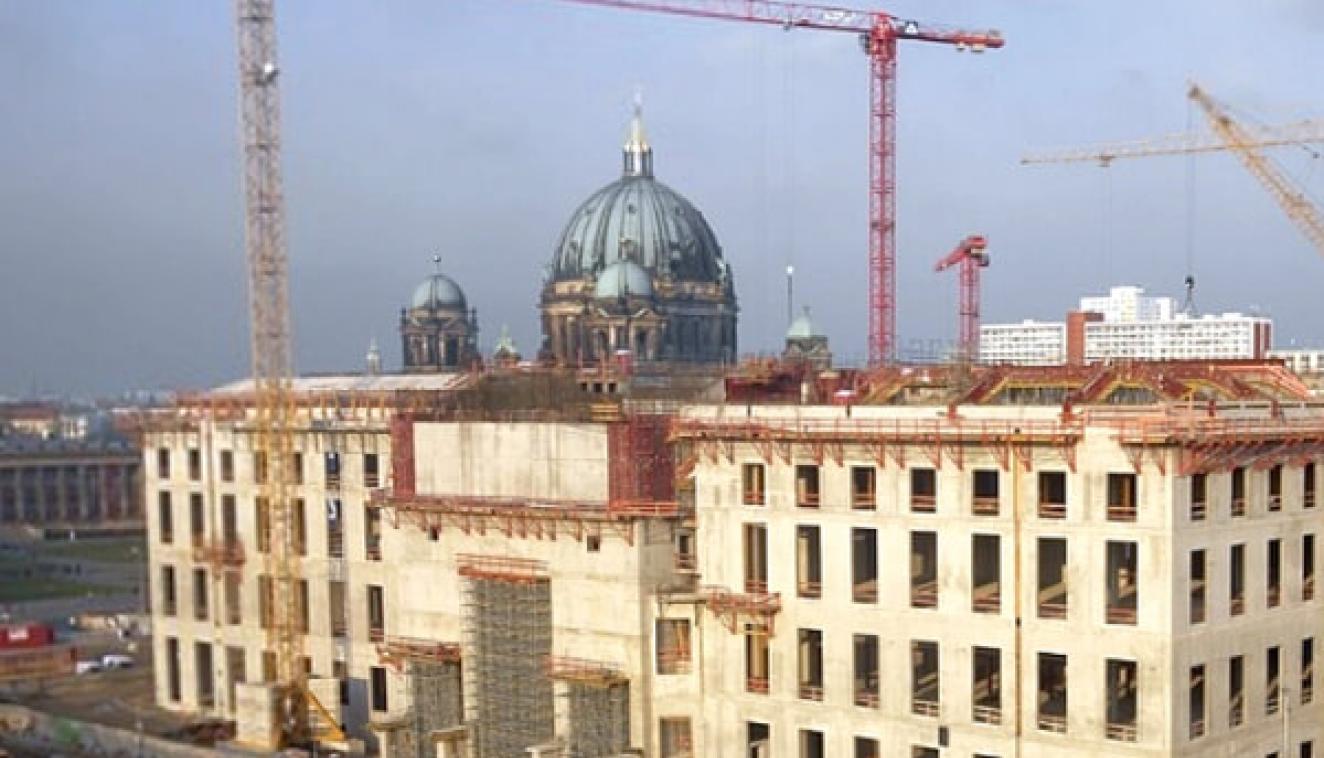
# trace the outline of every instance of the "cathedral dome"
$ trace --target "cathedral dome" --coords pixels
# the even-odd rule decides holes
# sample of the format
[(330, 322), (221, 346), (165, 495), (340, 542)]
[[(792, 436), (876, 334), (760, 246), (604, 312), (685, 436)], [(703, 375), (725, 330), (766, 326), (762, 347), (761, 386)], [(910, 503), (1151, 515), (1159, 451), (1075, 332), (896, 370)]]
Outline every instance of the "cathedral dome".
[(718, 241), (701, 212), (681, 195), (655, 179), (652, 170), (652, 150), (644, 136), (641, 116), (637, 110), (624, 149), (624, 176), (595, 192), (574, 211), (557, 245), (551, 268), (551, 281), (593, 278), (617, 261), (633, 261), (655, 277), (728, 285), (729, 272)]
[(462, 290), (454, 280), (439, 272), (431, 275), (418, 285), (413, 294), (410, 307), (414, 309), (423, 309), (436, 310), (441, 309), (464, 310), (466, 306), (466, 300)]
[(594, 295), (598, 299), (619, 298), (630, 296), (651, 297), (653, 293), (652, 283), (648, 272), (638, 264), (628, 260), (622, 260), (611, 264), (602, 271), (595, 284)]

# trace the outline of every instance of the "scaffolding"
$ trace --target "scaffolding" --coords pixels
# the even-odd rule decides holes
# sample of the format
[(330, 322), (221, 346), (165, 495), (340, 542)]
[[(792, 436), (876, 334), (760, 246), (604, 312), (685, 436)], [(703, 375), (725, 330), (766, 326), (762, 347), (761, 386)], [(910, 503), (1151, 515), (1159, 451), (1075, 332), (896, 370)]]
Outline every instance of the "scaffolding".
[(568, 705), (569, 729), (566, 754), (579, 758), (606, 758), (622, 754), (628, 747), (630, 738), (629, 717), (629, 681), (615, 667), (599, 661), (561, 656), (549, 656), (544, 663), (544, 672), (548, 679), (564, 683)]
[(459, 574), (463, 578), (467, 646), (471, 657), (464, 669), (468, 691), (475, 697), (469, 712), (474, 728), (475, 754), (488, 758), (520, 758), (528, 747), (552, 741), (555, 731), (553, 683), (542, 668), (551, 651), (553, 634), (550, 579), (544, 562), (513, 558), (461, 554), (457, 556)]
[(714, 463), (722, 459), (734, 463), (736, 444), (750, 444), (769, 466), (779, 459), (789, 464), (793, 459), (810, 458), (820, 465), (827, 459), (842, 463), (845, 445), (865, 446), (881, 469), (893, 462), (899, 468), (906, 468), (908, 456), (917, 453), (937, 470), (949, 462), (962, 470), (971, 447), (994, 454), (1003, 470), (1009, 470), (1015, 461), (1030, 471), (1037, 456), (1049, 454), (1075, 471), (1077, 446), (1085, 434), (1085, 425), (1079, 417), (1064, 417), (1058, 420), (1024, 420), (1002, 421), (968, 419), (956, 416), (932, 419), (822, 419), (719, 417), (677, 418), (671, 427), (671, 442), (689, 442), (687, 459), (680, 462), (679, 470), (691, 471), (701, 455)]
[(775, 632), (775, 617), (781, 608), (780, 593), (753, 592), (736, 593), (719, 586), (708, 585), (701, 588), (700, 595), (703, 599), (709, 611), (715, 615), (731, 633), (753, 632), (771, 637)]

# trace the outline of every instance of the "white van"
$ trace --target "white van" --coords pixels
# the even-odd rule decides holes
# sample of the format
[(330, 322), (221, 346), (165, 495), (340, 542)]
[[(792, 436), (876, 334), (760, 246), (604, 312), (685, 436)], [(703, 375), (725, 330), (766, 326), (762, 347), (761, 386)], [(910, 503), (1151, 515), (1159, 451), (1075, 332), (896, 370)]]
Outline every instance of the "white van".
[(103, 669), (101, 661), (95, 660), (83, 660), (77, 662), (75, 668), (75, 674), (80, 675), (100, 673)]
[(102, 667), (107, 670), (132, 668), (134, 664), (133, 658), (127, 655), (119, 654), (105, 654), (101, 660)]

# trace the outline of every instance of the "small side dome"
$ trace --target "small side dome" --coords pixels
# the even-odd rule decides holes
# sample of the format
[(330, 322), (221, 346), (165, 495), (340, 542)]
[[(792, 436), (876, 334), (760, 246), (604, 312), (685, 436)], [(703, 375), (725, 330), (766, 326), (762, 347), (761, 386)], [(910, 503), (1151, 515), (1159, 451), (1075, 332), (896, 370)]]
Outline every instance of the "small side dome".
[(806, 306), (801, 313), (791, 323), (786, 334), (786, 339), (790, 340), (801, 339), (809, 339), (818, 336), (811, 319), (810, 314), (810, 309)]
[(464, 310), (466, 306), (466, 300), (462, 290), (456, 282), (444, 274), (437, 273), (428, 277), (415, 289), (411, 301), (411, 309), (447, 309)]
[(651, 278), (646, 270), (638, 264), (628, 260), (619, 260), (606, 267), (597, 278), (594, 290), (594, 297), (600, 299), (612, 299), (630, 296), (651, 297), (653, 293)]

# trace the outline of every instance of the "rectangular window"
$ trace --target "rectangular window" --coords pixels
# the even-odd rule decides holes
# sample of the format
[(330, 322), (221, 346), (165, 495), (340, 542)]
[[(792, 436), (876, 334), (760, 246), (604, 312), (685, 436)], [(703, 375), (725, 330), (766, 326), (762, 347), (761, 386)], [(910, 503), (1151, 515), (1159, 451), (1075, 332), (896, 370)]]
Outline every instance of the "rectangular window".
[(998, 515), (1000, 508), (999, 473), (998, 469), (977, 469), (972, 472), (972, 510), (975, 515), (992, 516)]
[(239, 541), (237, 519), (237, 508), (235, 495), (230, 494), (224, 494), (221, 499), (223, 541), (227, 548), (233, 548), (238, 545)]
[(223, 583), (226, 623), (230, 625), (240, 625), (242, 621), (241, 575), (239, 571), (228, 570), (223, 573)]
[(820, 530), (819, 526), (798, 526), (796, 532), (797, 593), (799, 597), (816, 598), (821, 596), (822, 586)]
[(1120, 542), (1108, 541), (1107, 546), (1107, 604), (1106, 621), (1110, 624), (1124, 624), (1133, 625), (1137, 623), (1138, 607), (1138, 591), (1137, 578), (1138, 548), (1135, 542)]
[(1038, 653), (1038, 688), (1037, 699), (1038, 703), (1037, 724), (1039, 730), (1057, 733), (1067, 733), (1067, 659), (1065, 655), (1045, 653)]
[(333, 637), (342, 638), (347, 636), (349, 623), (348, 612), (346, 582), (338, 580), (331, 580), (328, 585), (329, 607), (329, 625)]
[(1206, 621), (1207, 612), (1206, 594), (1207, 576), (1206, 553), (1203, 549), (1190, 551), (1189, 562), (1189, 619), (1191, 624), (1202, 623)]
[(226, 665), (227, 700), (231, 713), (235, 712), (237, 708), (236, 689), (237, 684), (246, 682), (246, 670), (245, 650), (241, 647), (225, 647)]
[(852, 600), (858, 603), (876, 603), (878, 599), (878, 567), (877, 530), (868, 528), (853, 528), (851, 532)]
[(880, 758), (881, 754), (879, 741), (877, 739), (862, 737), (855, 737), (854, 742), (854, 758)]
[(1316, 466), (1315, 462), (1307, 462), (1303, 468), (1303, 496), (1302, 503), (1304, 508), (1313, 508), (1316, 504)]
[(171, 454), (169, 448), (159, 448), (157, 451), (157, 475), (160, 480), (169, 480), (171, 477)]
[(1188, 721), (1189, 725), (1189, 738), (1193, 740), (1203, 736), (1206, 731), (1205, 676), (1205, 665), (1193, 665), (1189, 671), (1188, 691), (1189, 709)]
[(337, 498), (328, 498), (325, 505), (327, 522), (326, 526), (327, 538), (327, 553), (330, 558), (344, 558), (344, 525), (342, 501)]
[(1237, 467), (1232, 470), (1230, 477), (1230, 495), (1231, 517), (1243, 517), (1246, 512), (1246, 472), (1244, 467)]
[(364, 487), (370, 489), (374, 489), (381, 486), (380, 470), (378, 453), (365, 453), (363, 456), (363, 465)]
[(1063, 538), (1039, 538), (1037, 542), (1038, 571), (1037, 614), (1039, 618), (1052, 619), (1066, 619), (1068, 607), (1067, 566), (1067, 541)]
[(295, 585), (295, 609), (298, 628), (301, 633), (307, 634), (310, 627), (310, 611), (309, 588), (308, 579), (299, 579)]
[(771, 750), (770, 729), (769, 724), (757, 722), (747, 722), (746, 754), (747, 758), (772, 758)]
[(305, 484), (304, 465), (303, 453), (299, 452), (292, 452), (290, 462), (290, 472), (293, 483), (297, 485)]
[(799, 754), (800, 758), (824, 758), (826, 757), (823, 731), (803, 729), (799, 731)]
[(1107, 739), (1126, 742), (1135, 742), (1137, 738), (1137, 666), (1136, 661), (1110, 659), (1106, 661), (1106, 684), (1107, 720), (1105, 735)]
[(187, 453), (188, 475), (189, 480), (194, 482), (201, 481), (202, 477), (202, 463), (201, 452), (196, 449), (188, 449)]
[(686, 619), (657, 619), (655, 623), (656, 645), (656, 669), (659, 674), (689, 674), (692, 666), (690, 634), (691, 630), (690, 621)]
[(660, 758), (693, 758), (693, 746), (691, 720), (687, 717), (660, 718), (659, 726), (660, 748)]
[(296, 554), (302, 556), (307, 556), (307, 518), (304, 498), (294, 498), (290, 503), (292, 520), (294, 549)]
[(233, 451), (223, 449), (220, 453), (220, 469), (221, 481), (225, 483), (233, 483), (235, 479), (234, 458)]
[(1280, 463), (1271, 467), (1268, 472), (1268, 487), (1267, 510), (1271, 512), (1276, 512), (1281, 510), (1283, 497), (1282, 493), (1283, 473), (1283, 467)]
[(262, 650), (261, 655), (262, 681), (265, 683), (272, 683), (276, 681), (277, 673), (277, 663), (275, 651), (267, 650)]
[(768, 593), (768, 579), (767, 528), (761, 524), (743, 524), (743, 544), (745, 593)]
[(765, 505), (765, 468), (763, 464), (755, 463), (747, 463), (742, 465), (742, 502), (746, 505)]
[(268, 472), (267, 459), (265, 453), (261, 451), (255, 451), (252, 456), (253, 472), (253, 479), (255, 484), (262, 484), (266, 483), (268, 476)]
[(823, 639), (821, 630), (802, 629), (798, 630), (798, 686), (799, 698), (818, 701), (823, 700)]
[(162, 544), (173, 544), (173, 510), (170, 492), (162, 491), (158, 493), (158, 516), (159, 536)]
[(205, 512), (203, 496), (197, 492), (189, 495), (190, 531), (192, 547), (203, 547), (205, 539)]
[(1280, 682), (1281, 668), (1281, 660), (1280, 649), (1277, 645), (1266, 649), (1265, 666), (1265, 715), (1273, 715), (1278, 712), (1281, 701), (1281, 686)]
[(1229, 674), (1228, 685), (1229, 699), (1228, 722), (1229, 728), (1237, 727), (1244, 722), (1244, 657), (1239, 655), (1229, 658)]
[(207, 570), (203, 568), (195, 568), (192, 572), (192, 592), (194, 619), (200, 621), (208, 620), (208, 583)]
[(194, 646), (195, 654), (195, 677), (197, 700), (200, 707), (209, 708), (214, 706), (214, 688), (212, 654), (212, 647), (209, 643), (201, 642), (195, 642)]
[(977, 613), (1000, 613), (1000, 538), (996, 535), (974, 535), (972, 539), (972, 610)]
[(388, 710), (387, 682), (387, 673), (384, 667), (370, 667), (370, 691), (371, 709), (375, 712), (384, 712)]
[(336, 452), (327, 452), (324, 456), (324, 481), (327, 488), (337, 488), (340, 486), (341, 478), (340, 453)]
[(940, 652), (938, 643), (933, 641), (912, 641), (911, 646), (912, 675), (911, 680), (912, 685), (911, 706), (913, 714), (937, 718), (940, 713)]
[(1195, 473), (1190, 478), (1190, 517), (1192, 521), (1200, 521), (1205, 519), (1207, 514), (1207, 476), (1203, 473)]
[(817, 508), (820, 504), (820, 467), (813, 465), (797, 465), (795, 469), (796, 503), (798, 507)]
[(746, 691), (752, 693), (767, 694), (769, 690), (769, 655), (768, 636), (764, 631), (750, 628), (745, 632)]
[(855, 466), (851, 468), (851, 501), (853, 509), (862, 510), (872, 510), (876, 508), (876, 471), (874, 467)]
[(1108, 473), (1107, 478), (1107, 519), (1112, 521), (1135, 522), (1137, 517), (1137, 476), (1133, 473)]
[(925, 531), (911, 532), (910, 561), (911, 606), (917, 608), (938, 608), (938, 585), (937, 578), (938, 556), (937, 536), (935, 532)]
[(855, 634), (853, 638), (853, 679), (854, 703), (858, 706), (878, 708), (880, 703), (879, 658), (879, 639), (877, 635), (865, 634)]
[(912, 758), (940, 758), (940, 753), (939, 749), (931, 747), (918, 745), (912, 745), (910, 754)]
[(255, 497), (255, 531), (258, 551), (264, 553), (270, 550), (272, 528), (269, 501), (264, 497)]
[(1229, 599), (1230, 614), (1234, 616), (1241, 615), (1245, 609), (1245, 548), (1244, 544), (1231, 545), (1230, 552)]
[(274, 586), (271, 576), (263, 574), (257, 577), (258, 584), (259, 618), (260, 625), (264, 628), (272, 628), (274, 621)]
[(1268, 540), (1266, 548), (1266, 607), (1271, 608), (1277, 607), (1281, 601), (1281, 578), (1282, 560), (1281, 539), (1275, 539)]
[(383, 588), (378, 585), (367, 585), (368, 607), (368, 621), (369, 637), (371, 641), (378, 642), (384, 640), (384, 625), (385, 613)]
[(161, 591), (162, 615), (174, 617), (177, 613), (177, 589), (175, 568), (170, 565), (161, 565)]
[(1314, 595), (1315, 575), (1314, 567), (1315, 559), (1315, 534), (1305, 534), (1302, 538), (1302, 601), (1312, 601)]
[(1001, 707), (1002, 703), (1001, 682), (1001, 652), (999, 648), (983, 647), (975, 647), (973, 651), (973, 677), (972, 688), (973, 722), (978, 723), (996, 725), (1001, 724), (1002, 718)]
[(365, 558), (370, 561), (382, 561), (381, 536), (381, 509), (365, 506), (364, 512), (365, 520), (364, 534), (365, 538)]
[(1302, 639), (1300, 650), (1300, 695), (1302, 706), (1313, 702), (1313, 637)]
[(182, 696), (181, 673), (179, 643), (177, 639), (169, 636), (166, 640), (166, 669), (168, 696), (170, 701), (179, 702)]
[(1067, 478), (1065, 472), (1055, 471), (1041, 471), (1038, 475), (1038, 515), (1042, 518), (1060, 519), (1065, 518), (1067, 506)]
[(910, 473), (910, 499), (912, 512), (931, 513), (935, 512), (937, 496), (936, 487), (936, 471), (931, 468), (911, 468)]

